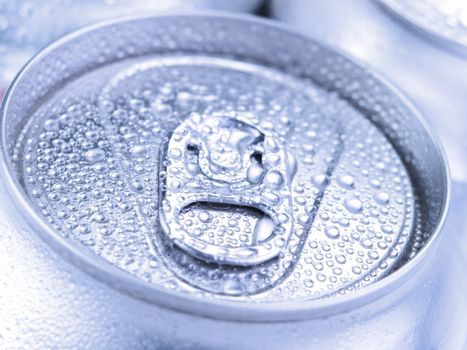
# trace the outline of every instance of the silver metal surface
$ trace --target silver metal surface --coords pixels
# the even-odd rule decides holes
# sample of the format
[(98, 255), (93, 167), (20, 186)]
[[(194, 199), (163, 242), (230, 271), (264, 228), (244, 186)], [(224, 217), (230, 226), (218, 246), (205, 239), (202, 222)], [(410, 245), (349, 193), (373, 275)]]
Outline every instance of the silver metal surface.
[[(339, 49), (365, 62), (397, 85), (417, 106), (440, 137), (447, 154), (453, 180), (467, 182), (467, 101), (464, 96), (467, 89), (467, 60), (465, 56), (455, 54), (449, 47), (450, 43), (438, 35), (437, 40), (432, 40), (418, 30), (414, 30), (415, 24), (407, 25), (407, 20), (402, 21), (378, 1), (363, 0), (337, 1), (315, 0), (276, 0), (271, 2), (271, 9), (273, 17), (283, 20), (310, 37), (319, 40)], [(422, 1), (409, 1), (406, 6), (414, 5)], [(453, 1), (439, 2), (441, 7)]]
[[(0, 261), (5, 279), (0, 281), (4, 289), (1, 302), (0, 338), (8, 348), (78, 347), (83, 348), (213, 348), (277, 348), (302, 349), (311, 347), (352, 349), (365, 346), (371, 348), (459, 348), (464, 339), (460, 331), (465, 301), (457, 297), (466, 289), (461, 275), (457, 249), (445, 232), (439, 232), (444, 221), (449, 194), (448, 176), (442, 151), (416, 112), (400, 94), (366, 69), (325, 47), (270, 22), (249, 17), (208, 15), (143, 18), (114, 23), (73, 34), (43, 51), (21, 72), (7, 94), (2, 111), (2, 171), (5, 202), (5, 228)], [(326, 299), (261, 303), (207, 298), (203, 295), (182, 293), (163, 286), (146, 282), (112, 265), (62, 234), (44, 219), (48, 212), (39, 213), (20, 183), (12, 164), (18, 164), (17, 141), (32, 115), (62, 92), (70, 92), (73, 80), (100, 67), (114, 65), (151, 55), (187, 52), (191, 54), (231, 57), (278, 71), (336, 93), (338, 97), (366, 116), (385, 136), (397, 151), (413, 180), (418, 201), (416, 225), (422, 234), (412, 245), (417, 248), (411, 259), (389, 275), (366, 287)], [(91, 159), (99, 158), (96, 152), (85, 154)], [(106, 50), (96, 47), (95, 42), (105, 43)], [(46, 127), (53, 131), (54, 123), (49, 121)], [(76, 327), (70, 337), (68, 327)], [(11, 327), (10, 319), (16, 319), (16, 325)]]

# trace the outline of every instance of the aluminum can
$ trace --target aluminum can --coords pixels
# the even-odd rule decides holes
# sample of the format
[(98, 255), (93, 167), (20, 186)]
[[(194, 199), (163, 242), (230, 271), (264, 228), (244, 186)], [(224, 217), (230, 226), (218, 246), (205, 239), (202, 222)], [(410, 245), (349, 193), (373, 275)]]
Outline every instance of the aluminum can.
[(442, 1), (420, 0), (413, 1), (381, 0), (374, 1), (368, 0), (333, 1), (317, 0), (272, 0), (270, 4), (272, 17), (285, 21), (309, 36), (327, 43), (367, 63), (397, 85), (413, 102), (426, 117), (440, 137), (446, 151), (454, 180), (465, 183), (467, 179), (467, 144), (466, 140), (467, 130), (466, 116), (467, 112), (467, 103), (464, 95), (467, 88), (467, 55), (465, 20), (466, 6), (464, 1)]
[(186, 11), (201, 10), (221, 10), (243, 12), (254, 12), (260, 5), (262, 0), (238, 0), (234, 1), (218, 0), (158, 0), (154, 1), (134, 0), (41, 0), (30, 1), (20, 0), (0, 0), (0, 98), (18, 71), (34, 54), (47, 45), (65, 34), (82, 27), (99, 21), (131, 15), (142, 15), (160, 12), (178, 10)]
[(465, 286), (456, 237), (442, 230), (450, 195), (449, 175), (441, 147), (416, 110), (394, 87), (362, 65), (312, 40), (271, 21), (245, 16), (218, 14), (181, 14), (135, 18), (99, 25), (72, 34), (43, 50), (21, 72), (7, 92), (2, 109), (2, 191), (4, 200), (2, 248), (1, 340), (6, 348), (73, 348), (240, 349), (379, 348), (385, 349), (460, 348), (464, 342)]

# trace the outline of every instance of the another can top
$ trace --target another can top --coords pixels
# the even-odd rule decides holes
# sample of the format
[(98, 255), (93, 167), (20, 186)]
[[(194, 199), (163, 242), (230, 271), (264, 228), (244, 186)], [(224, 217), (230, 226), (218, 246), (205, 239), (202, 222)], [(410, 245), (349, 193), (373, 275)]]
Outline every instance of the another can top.
[(441, 40), (441, 44), (445, 44), (449, 48), (454, 50), (463, 54), (467, 54), (467, 2), (463, 0), (415, 0), (411, 1), (397, 0), (380, 0), (381, 3), (405, 21), (419, 29), (433, 38)]
[(334, 52), (300, 36), (261, 21), (229, 17), (183, 15), (136, 19), (98, 27), (53, 46), (24, 70), (7, 97), (3, 117), (3, 140), (16, 190), (30, 210), (25, 215), (41, 223), (45, 233), (81, 251), (106, 270), (110, 264), (136, 277), (134, 281), (171, 294), (186, 294), (207, 300), (259, 303), (285, 303), (348, 294), (381, 279), (413, 258), (432, 236), (442, 218), (447, 194), (446, 170), (441, 151), (401, 96), (366, 70)]

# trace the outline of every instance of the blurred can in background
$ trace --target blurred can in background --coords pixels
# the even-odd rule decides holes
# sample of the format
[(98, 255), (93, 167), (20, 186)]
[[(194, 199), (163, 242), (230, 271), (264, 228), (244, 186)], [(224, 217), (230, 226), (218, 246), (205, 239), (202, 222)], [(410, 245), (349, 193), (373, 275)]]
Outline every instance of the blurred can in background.
[(241, 12), (252, 12), (260, 6), (262, 0), (192, 0), (92, 0), (0, 0), (0, 101), (5, 89), (22, 66), (38, 51), (54, 40), (71, 31), (96, 22), (129, 15), (142, 15), (156, 12), (176, 10), (186, 11), (197, 10), (221, 10)]
[(448, 157), (453, 179), (462, 182), (467, 182), (467, 2), (460, 0), (437, 1), (433, 0), (418, 0), (410, 1), (388, 0), (375, 1), (367, 0), (332, 1), (322, 0), (271, 0), (271, 13), (273, 17), (294, 25), (299, 30), (314, 38), (327, 43), (360, 59), (375, 68), (405, 92), (423, 113), (440, 136)]

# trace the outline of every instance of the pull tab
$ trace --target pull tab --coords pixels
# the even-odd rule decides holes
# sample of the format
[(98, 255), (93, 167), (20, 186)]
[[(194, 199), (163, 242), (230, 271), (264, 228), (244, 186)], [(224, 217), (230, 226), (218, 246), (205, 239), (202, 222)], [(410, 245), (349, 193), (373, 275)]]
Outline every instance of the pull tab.
[[(239, 118), (212, 116), (202, 117), (196, 113), (185, 120), (174, 130), (165, 147), (166, 151), (161, 164), (166, 164), (165, 177), (161, 178), (161, 225), (165, 233), (173, 243), (190, 255), (208, 262), (227, 265), (248, 266), (256, 265), (277, 257), (287, 244), (293, 230), (291, 184), (296, 168), (280, 141), (271, 131), (262, 130)], [(209, 212), (209, 206), (228, 211), (234, 207), (254, 210), (260, 214), (252, 231), (249, 243), (233, 244), (218, 237), (205, 237), (200, 233), (200, 229), (191, 229), (182, 223), (181, 217), (192, 206), (198, 206)]]

